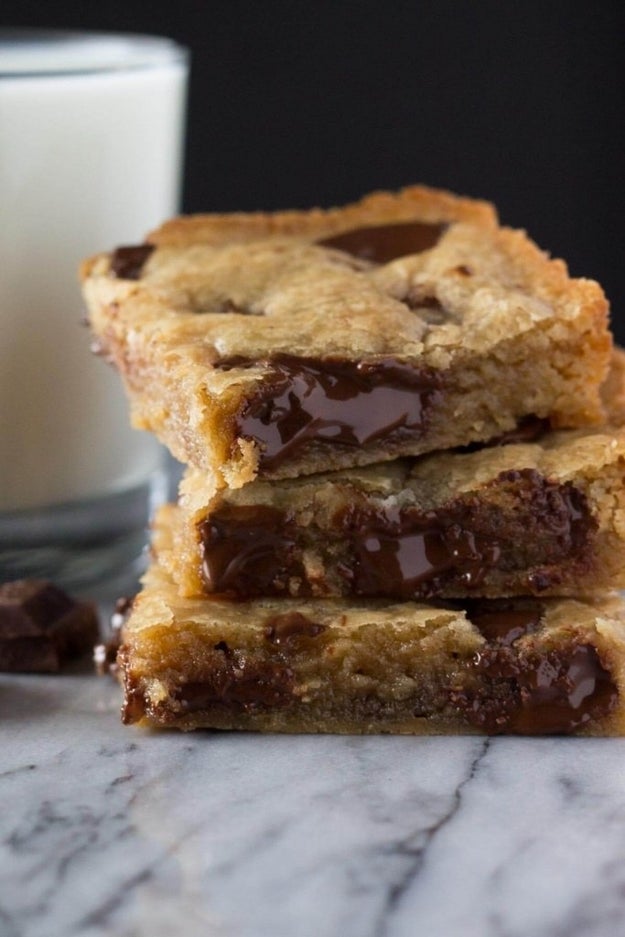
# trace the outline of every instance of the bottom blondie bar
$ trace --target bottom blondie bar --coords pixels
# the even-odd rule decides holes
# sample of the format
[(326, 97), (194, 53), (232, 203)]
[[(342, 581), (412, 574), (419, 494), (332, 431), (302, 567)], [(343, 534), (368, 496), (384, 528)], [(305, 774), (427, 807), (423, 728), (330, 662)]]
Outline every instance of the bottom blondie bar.
[(411, 602), (273, 599), (233, 602), (207, 598), (182, 598), (167, 572), (167, 559), (177, 507), (161, 508), (154, 532), (155, 559), (124, 626), (118, 663), (125, 690), (123, 721), (157, 727), (231, 729), (291, 732), (439, 734), (476, 733), (625, 735), (625, 605), (616, 595), (593, 603), (567, 599), (511, 599), (428, 605)]

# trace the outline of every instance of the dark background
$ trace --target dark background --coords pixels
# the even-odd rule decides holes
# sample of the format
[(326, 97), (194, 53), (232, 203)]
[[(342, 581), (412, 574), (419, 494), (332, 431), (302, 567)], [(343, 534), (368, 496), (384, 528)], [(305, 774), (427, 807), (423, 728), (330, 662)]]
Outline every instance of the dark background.
[(547, 251), (566, 258), (573, 274), (599, 278), (612, 301), (614, 329), (625, 344), (625, 287), (621, 280), (625, 219), (624, 152), (625, 3), (621, 0), (524, 0), (383, 0), (376, 2), (341, 0), (170, 0), (166, 3), (109, 0), (54, 3), (41, 0), (1, 0), (0, 25), (75, 28), (156, 33), (171, 36), (190, 48), (192, 55), (184, 200), (185, 211), (269, 209), (343, 203), (376, 188), (423, 182), (496, 201), (503, 222), (525, 228)]

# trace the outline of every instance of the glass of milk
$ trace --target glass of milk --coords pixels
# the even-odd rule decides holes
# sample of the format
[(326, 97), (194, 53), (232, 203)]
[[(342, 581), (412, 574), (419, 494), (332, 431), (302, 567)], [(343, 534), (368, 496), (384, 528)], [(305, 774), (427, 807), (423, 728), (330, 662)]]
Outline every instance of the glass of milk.
[(92, 354), (76, 272), (82, 258), (105, 249), (143, 241), (145, 233), (178, 210), (188, 63), (186, 51), (167, 38), (0, 29), (0, 581), (31, 576), (51, 578), (69, 587), (84, 587), (138, 567), (152, 507), (164, 497), (167, 483), (163, 450), (149, 434), (130, 429), (127, 405), (118, 375)]

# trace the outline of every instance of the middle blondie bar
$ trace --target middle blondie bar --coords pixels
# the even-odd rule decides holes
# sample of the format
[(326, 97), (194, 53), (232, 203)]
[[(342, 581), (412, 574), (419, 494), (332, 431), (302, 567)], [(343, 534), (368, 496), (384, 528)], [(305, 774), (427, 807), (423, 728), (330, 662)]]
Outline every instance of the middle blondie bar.
[(625, 429), (548, 433), (532, 443), (512, 443), (469, 452), (450, 452), (279, 482), (254, 482), (237, 491), (217, 491), (209, 479), (197, 470), (187, 470), (181, 488), (180, 508), (174, 526), (174, 549), (167, 555), (171, 574), (182, 595), (220, 594), (240, 598), (268, 596), (378, 596), (396, 600), (509, 595), (591, 595), (605, 588), (625, 587)]

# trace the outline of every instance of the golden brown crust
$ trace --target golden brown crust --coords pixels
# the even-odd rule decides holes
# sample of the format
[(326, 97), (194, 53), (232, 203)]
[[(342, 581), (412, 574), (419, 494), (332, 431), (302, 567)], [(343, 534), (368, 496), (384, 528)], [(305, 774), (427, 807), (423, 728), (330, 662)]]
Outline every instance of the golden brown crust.
[(417, 217), (425, 222), (454, 221), (461, 220), (475, 224), (493, 226), (498, 218), (493, 205), (485, 201), (457, 196), (451, 192), (415, 185), (396, 192), (375, 192), (350, 205), (328, 209), (318, 208), (308, 210), (265, 213), (200, 214), (172, 219), (148, 235), (147, 241), (158, 246), (185, 247), (195, 243), (219, 245), (228, 242), (247, 242), (273, 236), (298, 236), (318, 239), (328, 237), (357, 226), (376, 225), (410, 219)]

